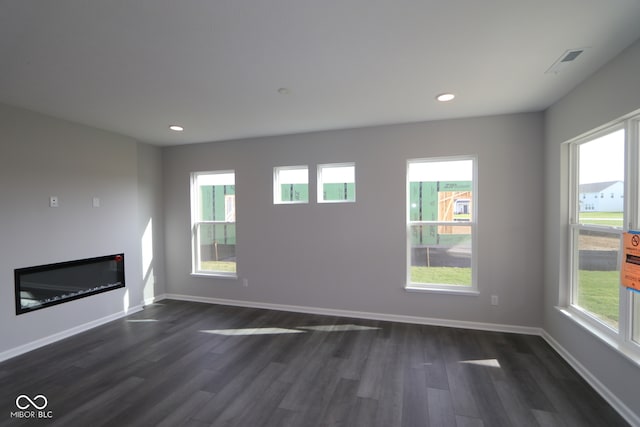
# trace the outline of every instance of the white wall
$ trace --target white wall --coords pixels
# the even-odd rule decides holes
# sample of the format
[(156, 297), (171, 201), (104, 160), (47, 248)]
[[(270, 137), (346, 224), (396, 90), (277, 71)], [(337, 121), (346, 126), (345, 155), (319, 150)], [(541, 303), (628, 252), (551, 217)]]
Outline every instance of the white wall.
[[(536, 327), (541, 326), (542, 278), (542, 182), (543, 126), (541, 114), (518, 114), (502, 116), (378, 127), (171, 147), (164, 151), (166, 264), (167, 293), (268, 303)], [(478, 156), (479, 184), (478, 276), (480, 296), (469, 296), (406, 292), (403, 288), (405, 277), (405, 183), (407, 159), (470, 154)], [(238, 280), (191, 277), (189, 172), (236, 169), (237, 249), (239, 277), (248, 279), (249, 286), (244, 288)], [(315, 171), (318, 163), (356, 162), (356, 204), (315, 204)], [(310, 189), (312, 202), (307, 205), (273, 205), (272, 176), (274, 166), (309, 165), (311, 173)], [(500, 306), (490, 306), (491, 294), (500, 296)]]
[(157, 297), (165, 294), (164, 267), (164, 241), (163, 234), (164, 224), (162, 189), (163, 176), (162, 163), (162, 148), (140, 143), (137, 146), (138, 196), (138, 232), (135, 237), (141, 251), (141, 263), (133, 268), (140, 268), (139, 272), (142, 276), (142, 297), (146, 303), (150, 303)]
[(567, 232), (567, 179), (568, 155), (567, 148), (562, 143), (640, 108), (640, 41), (638, 41), (548, 110), (546, 114), (545, 180), (545, 278), (544, 329), (629, 408), (635, 411), (640, 418), (640, 395), (637, 391), (640, 383), (640, 368), (553, 308), (566, 298), (563, 278), (566, 270)]
[[(6, 355), (18, 348), (117, 313), (141, 303), (143, 298), (141, 240), (144, 225), (160, 206), (160, 182), (154, 183), (152, 179), (161, 169), (161, 152), (156, 148), (139, 144), (131, 139), (11, 107), (0, 105), (0, 245), (0, 355)], [(111, 254), (125, 252), (126, 288), (115, 290), (16, 316), (14, 301), (14, 269), (24, 267)], [(57, 209), (48, 207), (49, 196), (58, 196), (60, 205)], [(164, 293), (160, 269), (156, 285), (158, 293)], [(92, 197), (101, 198), (101, 208), (92, 208)]]

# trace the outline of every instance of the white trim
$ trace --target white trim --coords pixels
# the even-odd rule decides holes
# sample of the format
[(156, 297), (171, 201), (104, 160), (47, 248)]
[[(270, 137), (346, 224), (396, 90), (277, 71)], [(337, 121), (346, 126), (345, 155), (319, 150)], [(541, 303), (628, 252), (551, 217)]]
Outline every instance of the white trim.
[(244, 307), (275, 310), (310, 314), (314, 314), (383, 321), (428, 325), (497, 332), (516, 333), (530, 335), (541, 335), (541, 328), (476, 322), (422, 317), (391, 314), (334, 309), (318, 307), (289, 305), (257, 302), (253, 301), (235, 300), (174, 294), (165, 294), (167, 299)]
[[(640, 161), (640, 131), (639, 124), (640, 118), (637, 111), (567, 142), (569, 150), (568, 191), (568, 222), (567, 227), (569, 244), (566, 253), (561, 255), (568, 267), (568, 271), (563, 271), (560, 280), (561, 297), (556, 308), (635, 364), (640, 367), (640, 347), (633, 339), (632, 323), (637, 314), (633, 312), (631, 292), (619, 285), (618, 312), (619, 318), (618, 327), (615, 329), (601, 321), (599, 313), (590, 312), (584, 307), (578, 306), (578, 271), (580, 258), (579, 235), (583, 230), (616, 236), (619, 241), (618, 258), (618, 265), (622, 264), (622, 236), (623, 232), (636, 228), (640, 220), (639, 205), (638, 170), (637, 166)], [(624, 132), (624, 196), (623, 223), (622, 227), (592, 225), (580, 223), (579, 188), (580, 147), (620, 131)], [(562, 291), (567, 293), (569, 298), (562, 298)]]
[(232, 279), (237, 280), (238, 278), (237, 272), (231, 272), (213, 271), (209, 272), (203, 271), (195, 272), (190, 273), (190, 276), (195, 277), (213, 278), (228, 279)]
[[(352, 203), (356, 203), (356, 173), (357, 173), (355, 168), (356, 166), (355, 162), (344, 162), (342, 163), (338, 163), (318, 164), (316, 170), (317, 176), (316, 190), (317, 204)], [(354, 178), (353, 182), (354, 186), (354, 200), (324, 200), (324, 190), (323, 169), (334, 168), (338, 168), (341, 167), (354, 167)]]
[(627, 348), (622, 341), (618, 339), (618, 333), (608, 332), (607, 328), (597, 324), (597, 321), (589, 319), (586, 315), (581, 314), (579, 311), (572, 307), (565, 308), (560, 306), (554, 307), (562, 314), (596, 337), (635, 365), (640, 368), (640, 360), (635, 349)]
[[(438, 293), (465, 294), (470, 295), (479, 294), (477, 275), (478, 267), (478, 199), (478, 155), (468, 155), (407, 159), (406, 163), (405, 214), (406, 230), (405, 235), (406, 265), (405, 290), (421, 292), (431, 290)], [(409, 172), (411, 164), (452, 162), (454, 161), (471, 161), (472, 167), (472, 204), (471, 221), (467, 222), (445, 221), (411, 221), (410, 216), (410, 188), (411, 184)], [(426, 225), (437, 226), (441, 225), (466, 226), (470, 228), (471, 248), (471, 286), (430, 283), (417, 283), (411, 282), (412, 253), (411, 234), (411, 227), (415, 225)], [(466, 291), (460, 292), (459, 287), (464, 287)], [(451, 292), (443, 292), (447, 289), (451, 289)]]
[[(236, 225), (235, 216), (235, 211), (234, 212), (234, 221), (228, 221), (226, 217), (224, 221), (217, 221), (209, 220), (205, 221), (200, 219), (201, 205), (202, 204), (199, 182), (200, 176), (228, 175), (233, 176), (233, 180), (231, 184), (222, 184), (236, 187), (235, 174), (235, 169), (228, 170), (190, 172), (190, 205), (191, 227), (191, 272), (196, 275), (211, 273), (218, 274), (221, 272), (200, 270), (199, 265), (201, 262), (201, 255), (200, 234), (199, 229), (201, 224), (223, 224)], [(235, 200), (234, 198), (234, 210), (235, 210)], [(233, 196), (235, 197), (235, 190)]]
[[(141, 310), (145, 307), (144, 306), (150, 305), (156, 302), (166, 299), (166, 294), (159, 294), (161, 295), (156, 295), (152, 297), (144, 299), (143, 302), (143, 306), (141, 306)], [(126, 315), (130, 314), (132, 313), (126, 313), (128, 314)]]
[(143, 305), (138, 305), (122, 311), (83, 324), (25, 344), (0, 353), (0, 362), (4, 361), (31, 351), (94, 328), (126, 316), (143, 310)]
[(640, 426), (640, 415), (636, 414), (627, 406), (601, 382), (568, 351), (563, 347), (549, 334), (544, 330), (542, 330), (542, 337), (572, 368), (576, 370), (581, 377), (593, 388), (599, 393), (602, 398), (606, 401), (632, 426)]
[(479, 296), (480, 292), (469, 287), (458, 285), (461, 289), (453, 288), (457, 285), (446, 285), (424, 284), (418, 284), (413, 283), (405, 285), (404, 289), (408, 292), (427, 293), (444, 294), (448, 294), (474, 296)]
[[(297, 165), (295, 166), (288, 166), (274, 167), (273, 178), (273, 198), (274, 196), (273, 205), (279, 205), (304, 204), (309, 204), (309, 191), (310, 187), (309, 182), (309, 165)], [(282, 196), (280, 174), (283, 171), (293, 171), (291, 170), (301, 171), (303, 170), (307, 172), (307, 177), (306, 182), (294, 183), (283, 183), (286, 184), (307, 184), (307, 200), (282, 200)]]

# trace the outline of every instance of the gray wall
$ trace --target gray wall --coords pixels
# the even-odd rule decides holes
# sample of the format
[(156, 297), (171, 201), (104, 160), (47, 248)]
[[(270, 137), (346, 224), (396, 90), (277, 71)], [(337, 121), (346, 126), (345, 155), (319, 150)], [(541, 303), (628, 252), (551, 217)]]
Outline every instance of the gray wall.
[[(542, 280), (542, 203), (543, 127), (542, 114), (518, 114), (491, 117), (378, 127), (171, 147), (164, 150), (166, 265), (167, 293), (279, 304), (536, 327), (541, 326)], [(407, 159), (471, 154), (478, 157), (479, 183), (478, 277), (480, 296), (469, 296), (406, 292), (403, 288), (405, 277), (405, 183)], [(237, 251), (239, 276), (248, 280), (248, 288), (236, 280), (195, 277), (190, 275), (190, 172), (236, 169)], [(320, 204), (315, 203), (316, 165), (335, 162), (356, 162), (356, 204)], [(312, 203), (306, 205), (272, 205), (272, 167), (309, 164)], [(491, 294), (500, 296), (500, 306), (490, 306)]]
[(544, 329), (600, 381), (630, 408), (640, 416), (640, 394), (636, 392), (640, 379), (640, 370), (638, 366), (577, 325), (553, 307), (566, 300), (564, 281), (567, 245), (567, 178), (568, 158), (567, 147), (562, 143), (632, 112), (640, 108), (640, 41), (629, 48), (553, 106), (546, 112), (545, 185), (545, 278)]
[(165, 294), (164, 267), (164, 239), (163, 235), (164, 223), (162, 188), (163, 177), (162, 162), (162, 149), (152, 145), (137, 143), (138, 201), (138, 232), (135, 236), (141, 251), (141, 262), (138, 266), (142, 279), (142, 297), (146, 303), (152, 302), (155, 297), (161, 296)]
[[(12, 107), (0, 105), (0, 246), (0, 354), (4, 352), (121, 312), (128, 306), (141, 305), (143, 296), (141, 238), (148, 219), (161, 208), (160, 182), (153, 181), (161, 172), (161, 150), (114, 134), (70, 123)], [(125, 252), (127, 289), (120, 289), (16, 316), (14, 302), (14, 269), (18, 268), (104, 255)], [(162, 272), (160, 268), (154, 281), (157, 293), (163, 293)], [(59, 196), (60, 208), (49, 208), (49, 196)], [(92, 208), (92, 197), (101, 197), (101, 208)], [(160, 265), (162, 252), (156, 248)], [(161, 244), (161, 236), (156, 240)]]

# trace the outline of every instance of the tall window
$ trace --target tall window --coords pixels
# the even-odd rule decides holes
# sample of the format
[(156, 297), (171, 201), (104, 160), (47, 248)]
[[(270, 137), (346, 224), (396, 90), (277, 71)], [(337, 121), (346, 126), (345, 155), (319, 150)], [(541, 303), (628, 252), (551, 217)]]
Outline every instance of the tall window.
[(278, 167), (274, 168), (274, 204), (285, 204), (308, 203), (309, 199), (309, 185), (308, 166), (290, 166), (288, 167)]
[(355, 163), (344, 163), (342, 164), (332, 164), (318, 165), (318, 203), (330, 203), (355, 202)]
[(475, 261), (474, 250), (476, 221), (475, 178), (475, 159), (467, 157), (422, 159), (408, 161), (407, 184), (407, 204), (408, 288), (463, 290), (472, 291), (477, 290), (473, 273)]
[[(621, 120), (612, 127), (570, 143), (570, 169), (569, 254), (570, 268), (568, 309), (592, 328), (603, 332), (614, 340), (618, 346), (640, 355), (640, 294), (621, 286), (620, 267), (622, 263), (622, 238), (624, 232), (639, 229), (640, 181), (638, 170), (640, 166), (640, 129), (638, 125), (640, 116)], [(610, 197), (598, 197), (588, 202), (583, 197), (589, 194), (610, 194)]]
[[(575, 143), (572, 148), (574, 156), (574, 180), (578, 198), (572, 204), (571, 228), (573, 249), (571, 304), (614, 330), (618, 330), (620, 305), (619, 296), (620, 281), (619, 272), (619, 253), (624, 221), (624, 198), (602, 199), (603, 191), (613, 191), (624, 195), (625, 167), (625, 129), (615, 129)], [(586, 206), (579, 195), (586, 193), (601, 194), (590, 206)]]
[(198, 172), (192, 174), (192, 235), (193, 273), (236, 276), (236, 220), (235, 197), (235, 171), (217, 171), (215, 172)]

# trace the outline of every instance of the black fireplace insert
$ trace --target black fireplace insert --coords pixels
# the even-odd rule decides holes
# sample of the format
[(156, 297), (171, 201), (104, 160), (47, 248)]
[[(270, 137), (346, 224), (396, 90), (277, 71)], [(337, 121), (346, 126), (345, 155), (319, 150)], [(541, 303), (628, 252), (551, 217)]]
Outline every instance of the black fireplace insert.
[(115, 289), (125, 287), (124, 262), (124, 253), (32, 267), (15, 269), (15, 283), (16, 315)]

